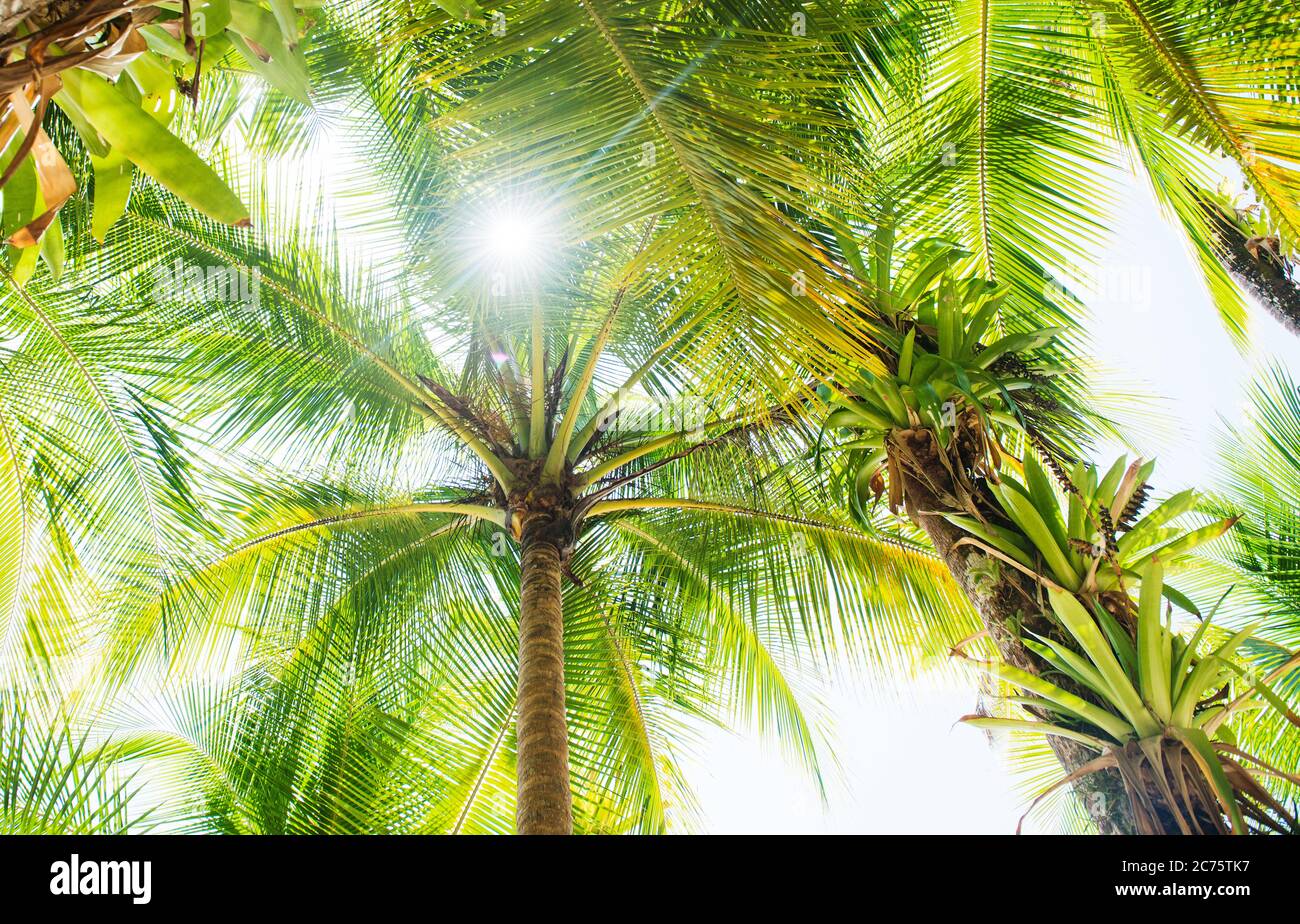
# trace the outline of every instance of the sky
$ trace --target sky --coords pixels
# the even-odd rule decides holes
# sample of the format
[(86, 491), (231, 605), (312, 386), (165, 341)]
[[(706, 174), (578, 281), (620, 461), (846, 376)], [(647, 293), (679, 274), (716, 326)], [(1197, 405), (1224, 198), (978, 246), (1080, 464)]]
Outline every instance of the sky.
[[(984, 733), (953, 723), (976, 707), (975, 689), (924, 678), (910, 682), (900, 679), (892, 697), (874, 696), (847, 679), (835, 682), (828, 698), (841, 777), (830, 786), (823, 806), (808, 775), (791, 767), (772, 746), (746, 734), (710, 733), (686, 768), (704, 814), (704, 830), (715, 833), (1012, 833), (1027, 805), (1018, 797), (1001, 746), (991, 747)], [(1158, 459), (1155, 480), (1159, 495), (1213, 483), (1216, 431), (1222, 420), (1238, 420), (1252, 366), (1273, 359), (1300, 374), (1300, 342), (1259, 309), (1252, 318), (1252, 354), (1244, 356), (1231, 343), (1179, 233), (1165, 223), (1149, 190), (1133, 181), (1120, 191), (1122, 206), (1090, 293), (1081, 293), (1092, 312), (1095, 356), (1116, 381), (1132, 390), (1163, 399), (1150, 407), (1138, 406), (1136, 440)], [(1027, 833), (1049, 830), (1050, 819), (1024, 826)]]

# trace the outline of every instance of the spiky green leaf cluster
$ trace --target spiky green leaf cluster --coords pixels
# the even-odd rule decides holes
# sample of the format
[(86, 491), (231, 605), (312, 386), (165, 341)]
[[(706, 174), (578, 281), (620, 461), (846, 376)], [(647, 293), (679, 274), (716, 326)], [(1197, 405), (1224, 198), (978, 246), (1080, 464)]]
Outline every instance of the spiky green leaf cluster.
[[(1289, 712), (1265, 679), (1242, 668), (1238, 652), (1257, 627), (1248, 625), (1225, 640), (1203, 645), (1212, 622), (1206, 616), (1189, 639), (1182, 638), (1162, 615), (1163, 568), (1158, 558), (1143, 565), (1133, 635), (1099, 604), (1091, 614), (1076, 595), (1060, 588), (1049, 591), (1051, 610), (1069, 638), (1068, 645), (1047, 637), (1025, 640), (1026, 645), (1052, 670), (1085, 692), (1086, 699), (1047, 679), (998, 661), (979, 665), (984, 672), (1025, 692), (1018, 705), (1057, 717), (1059, 721), (969, 716), (962, 721), (980, 728), (1014, 730), (1075, 740), (1116, 761), (1135, 799), (1149, 799), (1127, 760), (1149, 761), (1163, 790), (1166, 810), (1181, 805), (1172, 792), (1184, 772), (1192, 771), (1211, 789), (1235, 833), (1247, 832), (1246, 818), (1273, 830), (1294, 829), (1298, 821), (1261, 784), (1280, 770), (1239, 750), (1228, 722), (1241, 712), (1268, 706)], [(1233, 692), (1220, 704), (1215, 692), (1230, 688)], [(1137, 754), (1118, 757), (1131, 743), (1137, 746)], [(1180, 826), (1196, 823), (1179, 817)]]
[[(968, 531), (989, 549), (1029, 573), (1044, 576), (1052, 587), (1091, 596), (1134, 583), (1148, 563), (1158, 558), (1173, 566), (1197, 547), (1220, 537), (1235, 521), (1229, 517), (1198, 527), (1179, 526), (1174, 522), (1196, 508), (1197, 494), (1190, 489), (1171, 496), (1142, 514), (1154, 461), (1117, 459), (1099, 479), (1097, 467), (1079, 462), (1069, 477), (1061, 470), (1052, 478), (1032, 452), (1025, 455), (1022, 481), (1009, 475), (990, 487), (1007, 519), (1006, 523), (981, 522), (964, 514), (947, 514), (947, 518)], [(1164, 592), (1174, 602), (1194, 613), (1196, 609), (1184, 595), (1165, 585)]]

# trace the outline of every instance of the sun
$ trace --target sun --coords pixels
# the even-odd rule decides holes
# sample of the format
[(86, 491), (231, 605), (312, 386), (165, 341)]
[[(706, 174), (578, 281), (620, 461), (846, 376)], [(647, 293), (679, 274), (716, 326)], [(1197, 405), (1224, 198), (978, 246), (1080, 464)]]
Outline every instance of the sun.
[(513, 262), (522, 263), (529, 263), (536, 257), (539, 238), (538, 230), (534, 221), (523, 215), (505, 213), (494, 217), (487, 229), (486, 242), (488, 250), (495, 261), (505, 263)]
[(525, 201), (512, 200), (487, 207), (479, 216), (471, 237), (474, 259), (493, 275), (517, 280), (523, 278), (535, 279), (542, 274), (555, 251), (555, 230), (544, 209)]

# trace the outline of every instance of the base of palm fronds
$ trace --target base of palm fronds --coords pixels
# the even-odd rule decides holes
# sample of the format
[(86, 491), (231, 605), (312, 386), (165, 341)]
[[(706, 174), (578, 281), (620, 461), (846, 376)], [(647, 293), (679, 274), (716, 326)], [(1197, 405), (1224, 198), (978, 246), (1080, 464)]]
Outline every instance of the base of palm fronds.
[[(1254, 830), (1293, 834), (1300, 830), (1300, 821), (1264, 788), (1251, 772), (1230, 754), (1231, 746), (1217, 742), (1208, 754), (1193, 747), (1173, 729), (1162, 735), (1109, 748), (1098, 757), (1064, 777), (1038, 795), (1021, 820), (1052, 792), (1096, 772), (1112, 768), (1120, 774), (1130, 814), (1139, 834), (1227, 835), (1235, 832), (1229, 819), (1235, 814), (1250, 822)], [(1216, 793), (1214, 776), (1227, 781), (1232, 798), (1230, 806)]]
[[(1300, 721), (1270, 687), (1272, 677), (1258, 678), (1234, 662), (1242, 643), (1253, 635), (1254, 625), (1241, 629), (1221, 644), (1200, 650), (1211, 617), (1203, 617), (1193, 638), (1182, 640), (1160, 613), (1165, 587), (1160, 559), (1153, 559), (1141, 572), (1134, 633), (1108, 626), (1107, 613), (1096, 605), (1091, 613), (1075, 593), (1057, 589), (1048, 591), (1052, 611), (1072, 640), (1067, 646), (1047, 637), (1023, 640), (1047, 669), (1034, 672), (1005, 662), (975, 662), (981, 672), (1021, 692), (1005, 699), (1021, 707), (1038, 706), (1036, 720), (993, 716), (967, 716), (962, 720), (978, 728), (1011, 730), (1077, 742), (1098, 754), (1039, 793), (1029, 811), (1055, 790), (1103, 771), (1118, 772), (1135, 830), (1147, 834), (1286, 833), (1300, 832), (1300, 821), (1263, 785), (1262, 778), (1272, 777), (1294, 783), (1300, 779), (1238, 748), (1229, 720), (1242, 711), (1271, 705), (1300, 726)], [(1243, 677), (1237, 697), (1223, 700), (1235, 674)], [(1048, 677), (1072, 678), (1075, 687), (1068, 690)], [(1090, 806), (1103, 815), (1111, 806)], [(1282, 666), (1284, 671), (1300, 658), (1299, 654)]]

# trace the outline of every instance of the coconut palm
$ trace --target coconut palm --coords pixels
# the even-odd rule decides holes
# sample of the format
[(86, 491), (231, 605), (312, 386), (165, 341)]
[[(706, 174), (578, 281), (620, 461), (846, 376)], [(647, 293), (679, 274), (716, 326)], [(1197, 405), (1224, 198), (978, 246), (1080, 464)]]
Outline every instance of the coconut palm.
[[(127, 722), (139, 755), (188, 746), (231, 770), (221, 788), (241, 794), (238, 830), (345, 830), (363, 817), (398, 830), (498, 830), (512, 805), (522, 832), (661, 828), (674, 798), (673, 729), (689, 718), (751, 716), (815, 769), (817, 732), (796, 695), (833, 648), (901, 655), (908, 646), (932, 651), (973, 628), (935, 561), (908, 530), (866, 536), (834, 508), (810, 457), (822, 411), (807, 371), (827, 337), (859, 351), (860, 337), (825, 319), (859, 302), (802, 225), (723, 173), (735, 141), (695, 151), (692, 172), (664, 161), (602, 193), (597, 172), (579, 197), (509, 168), (510, 133), (494, 134), (427, 173), (405, 145), (428, 111), (402, 111), (386, 98), (374, 110), (402, 126), (387, 154), (396, 176), (437, 184), (437, 211), (402, 215), (407, 259), (402, 284), (355, 271), (313, 231), (294, 231), (298, 211), (266, 203), (255, 214), (259, 237), (217, 228), (143, 187), (101, 250), (87, 245), (84, 208), (67, 211), (76, 280), (101, 280), (102, 299), (88, 312), (83, 293), (43, 276), (13, 288), (11, 320), (28, 334), (14, 358), (34, 370), (13, 396), (82, 414), (44, 413), (67, 429), (48, 434), (25, 418), (12, 458), (14, 499), (33, 519), (13, 540), (33, 547), (32, 560), (84, 565), (93, 552), (95, 616), (108, 616), (103, 674), (143, 689), (151, 667), (192, 668), (233, 653), (252, 662), (240, 684), (178, 732)], [(381, 752), (397, 789), (417, 777), (440, 796), (431, 809), (367, 813), (360, 787), (380, 798)], [(256, 297), (240, 300), (202, 288), (185, 271), (215, 265), (257, 282)], [(48, 466), (85, 509), (40, 511), (28, 486)], [(731, 115), (793, 152), (800, 146), (741, 97), (716, 104)], [(495, 105), (481, 96), (442, 116), (452, 149), (461, 147), (469, 107)], [(37, 397), (37, 380), (61, 367), (80, 394)], [(27, 647), (30, 586), (15, 595), (14, 646)], [(621, 200), (647, 181), (658, 199), (630, 212)], [(550, 259), (532, 264), (519, 238), (530, 236)], [(255, 711), (238, 723), (220, 718), (231, 701)], [(833, 69), (810, 53), (781, 66)], [(59, 442), (88, 449), (67, 459), (54, 456)], [(250, 811), (249, 776), (264, 799)]]
[[(221, 650), (223, 622), (257, 635), (246, 653), (288, 703), (337, 708), (293, 720), (331, 722), (341, 717), (330, 690), (373, 686), (380, 732), (406, 709), (429, 725), (412, 760), (435, 765), (452, 794), (417, 830), (499, 828), (501, 795), (484, 781), (509, 782), (514, 753), (516, 614), (558, 617), (562, 588), (571, 734), (585, 829), (662, 826), (670, 771), (659, 756), (677, 711), (758, 718), (814, 767), (816, 733), (797, 699), (820, 636), (865, 642), (867, 624), (883, 618), (872, 646), (885, 647), (890, 624), (900, 640), (922, 640), (916, 613), (928, 613), (950, 638), (964, 634), (959, 600), (945, 594), (939, 569), (914, 539), (866, 537), (835, 511), (800, 452), (814, 438), (787, 407), (706, 406), (707, 394), (637, 409), (631, 389), (613, 392), (628, 423), (591, 431), (591, 449), (565, 464), (560, 484), (504, 489), (468, 446), (492, 446), (491, 467), (540, 475), (546, 458), (518, 452), (501, 416), (533, 401), (479, 345), (473, 366), (448, 375), (425, 344), (426, 387), (318, 320), (283, 279), (305, 280), (304, 262), (279, 275), (263, 252), (261, 309), (188, 308), (164, 334), (154, 305), (147, 340), (167, 344), (170, 378), (138, 396), (125, 453), (105, 452), (112, 476), (70, 495), (87, 500), (87, 511), (26, 511), (33, 516), (9, 537), (33, 561), (74, 572), (78, 551), (115, 539), (103, 531), (83, 538), (78, 515), (102, 511), (123, 529), (95, 577), (140, 575), (136, 583), (98, 599), (99, 612), (115, 613), (107, 662), (116, 674), (143, 686), (154, 649), (178, 665)], [(221, 445), (187, 449), (169, 387), (198, 415), (222, 408), (217, 433), (320, 440), (356, 469), (311, 481), (235, 455), (206, 474), (194, 470), (221, 458)], [(69, 600), (67, 639), (55, 644), (54, 624), (25, 618), (42, 601), (40, 576), (17, 574), (9, 631), (13, 667), (37, 649), (55, 666), (87, 638)], [(24, 428), (8, 497), (21, 506), (49, 450)], [(586, 376), (548, 368), (543, 434), (554, 440), (557, 403), (573, 397), (563, 384)], [(640, 341), (635, 328), (607, 343), (605, 365), (626, 375)], [(546, 592), (535, 606), (521, 592), (539, 565), (514, 551), (518, 541), (532, 553), (539, 542)], [(556, 348), (594, 320), (578, 314), (569, 325), (550, 317), (539, 330)], [(424, 395), (459, 409), (454, 429), (409, 398)], [(155, 538), (148, 516), (127, 516), (143, 499), (177, 527)], [(166, 223), (173, 248), (149, 261), (191, 251), (175, 215)], [(437, 380), (475, 383), (479, 414)], [(56, 294), (23, 289), (46, 312), (60, 305)], [(155, 539), (168, 549), (169, 574), (154, 572)], [(375, 318), (384, 302), (375, 298), (354, 306), (359, 317)], [(80, 340), (23, 359), (57, 361)], [(358, 720), (344, 727), (353, 746), (370, 730)], [(646, 370), (671, 382), (672, 364), (662, 358)], [(379, 450), (371, 440), (387, 420), (391, 439)], [(180, 567), (182, 542), (195, 554), (195, 569)], [(63, 553), (51, 532), (65, 528), (72, 537)], [(260, 348), (232, 355), (232, 336)], [(375, 470), (376, 455), (403, 461)], [(568, 796), (567, 767), (553, 768)], [(329, 739), (312, 735), (291, 738), (302, 745)], [(329, 306), (337, 325), (347, 302)], [(185, 346), (183, 376), (174, 351)], [(457, 427), (471, 436), (459, 450)]]
[[(656, 656), (639, 647), (663, 630), (671, 633), (663, 681), (682, 695), (685, 671), (706, 688), (710, 670), (738, 686), (721, 697), (748, 711), (759, 709), (795, 750), (811, 760), (814, 739), (767, 644), (814, 652), (816, 637), (858, 639), (877, 618), (888, 618), (910, 640), (926, 613), (944, 623), (939, 565), (908, 535), (865, 536), (833, 508), (808, 457), (817, 433), (802, 393), (746, 401), (722, 375), (697, 378), (687, 363), (698, 318), (674, 300), (672, 279), (636, 272), (657, 240), (650, 222), (641, 233), (568, 258), (563, 278), (492, 305), (477, 283), (443, 293), (448, 320), (466, 319), (458, 341), (430, 344), (419, 329), (386, 336), (384, 357), (334, 328), (327, 332), (356, 378), (273, 328), (304, 313), (314, 323), (324, 318), (296, 289), (310, 271), (301, 261), (281, 277), (268, 254), (258, 254), (263, 296), (257, 309), (227, 309), (214, 332), (211, 310), (186, 311), (164, 339), (188, 346), (183, 382), (160, 383), (161, 394), (199, 416), (220, 414), (211, 432), (240, 445), (272, 433), (271, 443), (330, 440), (329, 456), (349, 459), (347, 476), (332, 484), (238, 485), (267, 475), (223, 476), (221, 492), (250, 498), (212, 561), (176, 578), (156, 606), (125, 614), (115, 633), (123, 663), (135, 664), (150, 638), (180, 651), (221, 613), (294, 646), (325, 645), (345, 621), (357, 637), (313, 670), (392, 674), (382, 657), (406, 651), (417, 674), (428, 672), (435, 632), (439, 681), (488, 697), (497, 724), (519, 712), (520, 830), (568, 828), (565, 742), (581, 740), (565, 731), (563, 660), (569, 661), (570, 713), (601, 721), (601, 708), (580, 698), (588, 688), (600, 703), (612, 678), (635, 686), (624, 693), (632, 722), (652, 695), (639, 688)], [(328, 307), (335, 326), (346, 316), (375, 319), (383, 309), (379, 299), (351, 305), (339, 299)], [(508, 627), (517, 607), (519, 621), (517, 706), (499, 684), (514, 681)], [(530, 781), (551, 787), (538, 820), (527, 814)], [(474, 634), (491, 628), (491, 643), (480, 661), (449, 642), (461, 630), (469, 652), (487, 643)], [(261, 343), (261, 356), (229, 352), (233, 325), (242, 340)], [(433, 347), (466, 357), (458, 370), (444, 369)], [(610, 754), (593, 745), (583, 758), (602, 770)], [(533, 770), (530, 746), (555, 762)], [(372, 438), (383, 424), (392, 437), (381, 449)], [(874, 645), (886, 646), (890, 631), (880, 622)], [(502, 748), (502, 725), (483, 744)], [(637, 656), (612, 672), (608, 658)], [(678, 318), (666, 334), (656, 330), (665, 316)], [(229, 248), (223, 260), (255, 262)], [(342, 583), (328, 591), (325, 576), (336, 572)], [(654, 624), (632, 629), (633, 612)], [(424, 371), (405, 375), (396, 363)]]
[[(1290, 720), (1291, 711), (1263, 678), (1249, 674), (1229, 708), (1216, 703), (1226, 680), (1241, 670), (1237, 651), (1246, 639), (1257, 642), (1252, 626), (1205, 652), (1198, 649), (1209, 623), (1189, 597), (1164, 581), (1164, 567), (1181, 565), (1190, 551), (1223, 535), (1237, 520), (1230, 516), (1192, 529), (1183, 521), (1198, 503), (1195, 491), (1183, 491), (1145, 511), (1154, 463), (1120, 459), (1103, 474), (1079, 461), (1064, 467), (1062, 449), (1040, 436), (1062, 409), (1063, 392), (1037, 352), (1054, 336), (1052, 331), (1012, 334), (984, 342), (1007, 291), (980, 278), (957, 279), (951, 267), (959, 256), (950, 245), (928, 241), (910, 249), (896, 274), (893, 257), (895, 227), (878, 228), (863, 255), (842, 239), (862, 273), (872, 277), (896, 328), (879, 339), (896, 345), (890, 368), (839, 386), (827, 424), (840, 436), (829, 441), (843, 453), (839, 481), (848, 506), (870, 527), (877, 502), (887, 494), (890, 512), (903, 513), (925, 532), (980, 613), (999, 654), (985, 669), (1028, 695), (1009, 698), (1040, 721), (1003, 716), (971, 721), (986, 728), (1031, 728), (1046, 733), (1067, 773), (1057, 785), (1076, 783), (1099, 829), (1151, 833), (1187, 833), (1229, 830), (1287, 829), (1296, 822), (1254, 774), (1223, 749), (1236, 749), (1234, 737), (1212, 745), (1206, 736), (1256, 700)], [(1203, 621), (1190, 641), (1160, 625), (1160, 596)], [(1180, 803), (1169, 796), (1173, 789), (1196, 794)], [(1287, 774), (1266, 761), (1260, 765), (1269, 774)], [(1178, 767), (1196, 768), (1190, 783)]]
[[(1036, 631), (1062, 631), (1059, 618), (1044, 604), (1043, 579), (1088, 593), (1053, 565), (1048, 546), (1029, 544), (1030, 561), (1018, 561), (1013, 545), (1033, 533), (1012, 508), (1036, 506), (997, 485), (1008, 461), (1013, 470), (1041, 455), (1062, 491), (1072, 482), (1064, 470), (1087, 455), (1088, 430), (1067, 419), (1091, 404), (1076, 382), (1059, 375), (1086, 347), (1078, 338), (1080, 308), (1067, 291), (1095, 262), (1110, 164), (1123, 155), (1151, 181), (1158, 200), (1187, 234), (1224, 319), (1239, 337), (1245, 332), (1244, 290), (1283, 316), (1295, 299), (1290, 254), (1294, 243), (1296, 99), (1288, 90), (1275, 95), (1238, 65), (1248, 59), (1264, 74), (1290, 75), (1295, 66), (1294, 28), (1279, 39), (1294, 11), (1266, 4), (1242, 10), (1208, 12), (1196, 4), (1141, 2), (1050, 5), (977, 1), (951, 5), (953, 19), (931, 30), (914, 97), (876, 94), (862, 107), (868, 132), (863, 158), (871, 165), (849, 232), (834, 234), (840, 259), (874, 295), (881, 366), (834, 384), (841, 409), (828, 422), (853, 428), (843, 475), (846, 502), (859, 511), (884, 494), (922, 528), (984, 617), (1004, 659), (1031, 673), (1050, 668), (1018, 639), (1024, 619), (1046, 618)], [(1052, 744), (1101, 831), (1140, 828), (1118, 775), (1075, 775), (1095, 754), (1059, 737)], [(1212, 153), (1233, 157), (1260, 202), (1222, 201)], [(1073, 538), (1115, 559), (1114, 523)], [(934, 235), (964, 245), (969, 254), (934, 246)], [(1009, 528), (1010, 554), (990, 539)], [(1002, 559), (991, 565), (982, 557), (990, 548)], [(1038, 510), (1056, 517), (1055, 503)]]
[[(950, 643), (976, 628), (922, 533), (974, 603), (984, 605), (989, 567), (970, 574), (967, 538), (966, 506), (939, 503), (998, 477), (997, 438), (1011, 422), (1050, 459), (1079, 454), (1099, 425), (1088, 418), (1082, 377), (1053, 369), (1080, 347), (1077, 307), (1053, 281), (1086, 258), (1106, 215), (1095, 189), (1113, 142), (1134, 153), (1196, 245), (1226, 318), (1240, 321), (1240, 292), (1225, 281), (1224, 250), (1241, 250), (1210, 203), (1209, 149), (1230, 146), (1265, 205), (1253, 249), (1286, 269), (1294, 193), (1291, 11), (1264, 6), (1206, 17), (1190, 2), (1079, 2), (1077, 12), (1030, 2), (808, 4), (791, 13), (758, 4), (526, 3), (492, 12), (461, 2), (377, 12), (350, 5), (324, 19), (340, 60), (316, 59), (343, 101), (372, 113), (374, 182), (401, 219), (365, 236), (376, 271), (356, 272), (342, 242), (299, 224), (307, 209), (254, 205), (258, 237), (218, 229), (143, 186), (102, 251), (84, 248), (85, 207), (69, 205), (78, 289), (38, 276), (7, 291), (7, 378), (8, 504), (21, 513), (8, 640), (52, 672), (79, 633), (100, 632), (110, 646), (101, 669), (114, 681), (226, 657), (253, 662), (218, 684), (255, 713), (231, 720), (227, 701), (189, 700), (213, 736), (170, 735), (166, 747), (213, 755), (231, 829), (343, 829), (435, 765), (458, 812), (420, 820), (394, 802), (393, 829), (498, 827), (517, 750), (520, 830), (661, 826), (664, 801), (655, 710), (757, 712), (807, 758), (814, 740), (781, 661), (818, 658), (840, 640), (885, 651)], [(823, 397), (863, 398), (856, 381), (913, 383), (919, 352), (935, 359), (918, 395), (861, 464), (837, 461), (853, 479), (856, 523), (835, 511), (815, 462)], [(896, 286), (895, 233), (910, 243), (940, 234), (968, 246), (929, 256), (966, 281), (945, 328), (936, 307), (955, 299), (932, 274)], [(158, 294), (159, 275), (216, 265), (259, 283), (253, 300)], [(254, 152), (296, 151), (320, 124), (272, 99), (250, 121)], [(863, 507), (884, 451), (894, 467), (886, 487), (918, 523), (888, 526)], [(229, 148), (227, 172), (258, 192), (258, 153)], [(962, 426), (954, 444), (920, 420), (941, 418), (947, 400)], [(917, 446), (904, 467), (902, 433), (932, 432), (942, 454)], [(218, 98), (195, 121), (222, 123)], [(23, 619), (39, 603), (59, 618)], [(1265, 95), (1274, 115), (1245, 107)], [(984, 496), (975, 509), (1005, 520)]]

